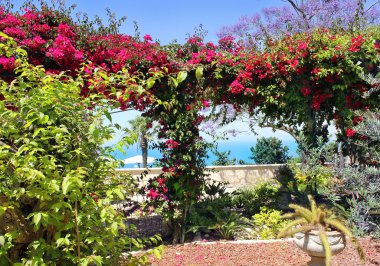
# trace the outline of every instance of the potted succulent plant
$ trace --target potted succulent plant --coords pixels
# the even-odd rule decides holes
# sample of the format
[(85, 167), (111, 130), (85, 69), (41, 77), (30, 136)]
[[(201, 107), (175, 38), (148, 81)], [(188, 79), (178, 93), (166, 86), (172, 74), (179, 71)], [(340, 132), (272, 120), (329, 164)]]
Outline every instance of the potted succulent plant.
[(361, 259), (364, 260), (364, 253), (360, 244), (356, 238), (352, 234), (350, 230), (345, 226), (344, 222), (339, 220), (330, 210), (317, 206), (315, 201), (311, 195), (309, 195), (310, 209), (294, 204), (290, 204), (289, 207), (293, 209), (294, 213), (285, 214), (282, 218), (292, 218), (295, 220), (288, 224), (279, 232), (278, 237), (280, 238), (294, 235), (295, 242), (297, 246), (310, 255), (311, 259), (308, 265), (316, 266), (319, 265), (331, 265), (331, 256), (337, 254), (343, 250), (346, 244), (346, 236), (351, 241), (356, 248)]

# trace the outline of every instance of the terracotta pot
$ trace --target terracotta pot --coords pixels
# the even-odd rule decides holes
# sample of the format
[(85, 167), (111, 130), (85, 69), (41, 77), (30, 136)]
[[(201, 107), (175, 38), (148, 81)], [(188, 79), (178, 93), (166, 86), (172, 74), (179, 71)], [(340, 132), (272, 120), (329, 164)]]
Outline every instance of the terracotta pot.
[[(325, 265), (325, 251), (321, 240), (319, 235), (319, 231), (314, 230), (304, 233), (297, 233), (294, 235), (294, 239), (297, 246), (305, 252), (311, 257), (311, 261), (307, 264), (310, 266), (321, 266)], [(330, 244), (330, 248), (333, 256), (341, 252), (345, 248), (346, 244), (346, 239), (344, 234), (338, 231), (327, 232), (328, 243)]]

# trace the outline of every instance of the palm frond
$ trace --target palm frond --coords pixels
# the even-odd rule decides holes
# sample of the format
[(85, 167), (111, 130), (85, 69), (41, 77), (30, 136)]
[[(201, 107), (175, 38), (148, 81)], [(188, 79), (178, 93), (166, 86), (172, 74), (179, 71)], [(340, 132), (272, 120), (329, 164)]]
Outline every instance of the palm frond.
[(289, 207), (293, 209), (299, 216), (303, 217), (309, 222), (313, 221), (312, 220), (312, 212), (306, 208), (299, 205), (293, 204), (289, 204)]
[(331, 264), (331, 258), (332, 256), (330, 244), (329, 244), (325, 229), (323, 226), (319, 226), (319, 235), (323, 246), (325, 251), (325, 264), (326, 266), (330, 266)]
[(319, 208), (317, 209), (316, 203), (312, 196), (310, 195), (308, 195), (308, 199), (310, 203), (311, 209), (311, 219), (314, 223), (317, 222), (318, 216), (318, 211), (320, 210)]
[(288, 231), (289, 229), (296, 225), (308, 223), (307, 222), (304, 218), (300, 218), (291, 222), (282, 228), (278, 235), (278, 238), (280, 238), (291, 235), (293, 234), (289, 234)]
[[(285, 232), (284, 232), (282, 237), (287, 236), (291, 236), (297, 233), (303, 232), (307, 232), (315, 229), (317, 228), (313, 225), (305, 225), (295, 228), (292, 229)], [(279, 235), (280, 237), (280, 234)]]
[(350, 238), (350, 240), (356, 249), (359, 255), (361, 260), (364, 261), (365, 259), (365, 255), (362, 247), (356, 237), (354, 237), (349, 229), (341, 222), (335, 219), (333, 219), (325, 218), (325, 223), (333, 227), (337, 230), (341, 232), (345, 235)]

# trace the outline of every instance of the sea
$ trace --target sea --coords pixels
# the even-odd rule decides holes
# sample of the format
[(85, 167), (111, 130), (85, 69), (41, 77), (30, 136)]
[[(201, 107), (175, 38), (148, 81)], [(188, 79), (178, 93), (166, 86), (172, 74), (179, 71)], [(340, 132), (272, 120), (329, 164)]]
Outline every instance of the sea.
[[(255, 162), (251, 159), (248, 158), (251, 157), (251, 152), (250, 148), (256, 145), (256, 140), (250, 141), (231, 141), (224, 141), (218, 142), (218, 151), (222, 152), (230, 150), (229, 159), (236, 158), (238, 162), (239, 160), (243, 160), (249, 164), (255, 164)], [(140, 150), (136, 144), (125, 149), (125, 154), (119, 151), (114, 154), (115, 158), (123, 160), (124, 159), (138, 155), (141, 155), (141, 148)], [(297, 157), (297, 143), (293, 140), (282, 140), (283, 146), (287, 146), (289, 148), (288, 155), (292, 157)], [(160, 152), (156, 149), (148, 149), (148, 157), (153, 157), (157, 159), (161, 158)], [(209, 166), (213, 165), (212, 163), (216, 160), (216, 156), (211, 152), (213, 151), (208, 151), (208, 157), (206, 160), (206, 164)], [(128, 164), (119, 167), (124, 168), (134, 168), (140, 166), (137, 164)]]

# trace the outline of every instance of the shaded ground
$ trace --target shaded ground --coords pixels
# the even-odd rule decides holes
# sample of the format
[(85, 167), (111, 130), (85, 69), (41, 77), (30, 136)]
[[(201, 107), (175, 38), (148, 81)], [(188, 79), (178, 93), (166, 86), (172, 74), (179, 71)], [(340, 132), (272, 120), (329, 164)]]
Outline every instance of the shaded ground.
[[(167, 247), (162, 259), (151, 258), (152, 265), (163, 266), (175, 266), (202, 265), (206, 266), (213, 265), (227, 266), (246, 265), (263, 265), (267, 266), (294, 265), (306, 265), (310, 259), (309, 256), (296, 247), (292, 241), (286, 240), (267, 243), (247, 243), (239, 244), (232, 242), (198, 243), (172, 246)], [(349, 244), (341, 254), (333, 257), (333, 265), (355, 266), (360, 265), (380, 265), (380, 241), (364, 239), (361, 242), (365, 251), (366, 257), (366, 263), (361, 263), (355, 249)]]

